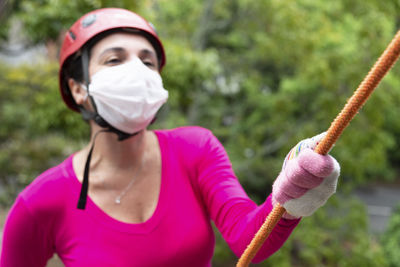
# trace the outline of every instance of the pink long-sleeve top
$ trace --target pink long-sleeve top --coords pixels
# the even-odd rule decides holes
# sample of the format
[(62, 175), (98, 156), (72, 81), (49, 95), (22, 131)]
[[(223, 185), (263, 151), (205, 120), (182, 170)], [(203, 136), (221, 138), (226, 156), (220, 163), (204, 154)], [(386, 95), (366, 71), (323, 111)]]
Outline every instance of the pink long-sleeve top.
[[(231, 164), (223, 147), (210, 131), (199, 127), (184, 127), (175, 129), (155, 131), (161, 151), (162, 163), (161, 187), (158, 203), (153, 215), (144, 223), (134, 224), (121, 222), (107, 215), (89, 197), (86, 210), (78, 210), (76, 206), (81, 186), (73, 170), (72, 155), (59, 165), (46, 171), (37, 178), (19, 195), (10, 211), (5, 225), (0, 267), (45, 266), (47, 261), (56, 253), (67, 267), (110, 266), (184, 266), (199, 267), (210, 266), (215, 244), (214, 233), (210, 222), (212, 219), (224, 238), (236, 255), (240, 256), (273, 207), (269, 196), (262, 205), (258, 206), (248, 197), (239, 183), (232, 169)], [(299, 221), (281, 219), (257, 255), (254, 261), (262, 261), (280, 248)]]

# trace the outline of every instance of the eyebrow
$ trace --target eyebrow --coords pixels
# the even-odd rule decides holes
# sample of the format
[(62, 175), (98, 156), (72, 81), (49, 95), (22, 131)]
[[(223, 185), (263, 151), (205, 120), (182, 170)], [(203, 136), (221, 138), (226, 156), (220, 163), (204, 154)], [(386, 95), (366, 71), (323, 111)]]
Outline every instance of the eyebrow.
[(121, 53), (125, 52), (125, 49), (120, 47), (111, 47), (113, 48), (109, 48), (105, 50), (100, 54), (98, 58), (100, 59), (108, 53), (112, 52), (117, 53)]
[[(124, 48), (120, 47), (113, 47), (105, 50), (99, 55), (99, 59), (100, 58), (106, 54), (110, 52), (121, 53), (127, 51)], [(156, 54), (152, 51), (148, 49), (144, 48), (139, 53), (144, 56), (150, 56), (155, 58), (156, 60), (157, 58)]]

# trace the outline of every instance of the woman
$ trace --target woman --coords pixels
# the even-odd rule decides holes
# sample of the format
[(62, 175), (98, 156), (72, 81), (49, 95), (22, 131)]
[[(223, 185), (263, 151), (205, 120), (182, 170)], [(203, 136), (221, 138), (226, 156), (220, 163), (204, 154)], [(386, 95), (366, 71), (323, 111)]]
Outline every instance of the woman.
[(64, 162), (40, 175), (19, 195), (8, 216), (4, 231), (1, 266), (45, 266), (48, 260), (56, 252), (66, 266), (210, 266), (215, 241), (210, 221), (213, 221), (233, 251), (240, 256), (272, 208), (272, 203), (279, 202), (288, 211), (280, 221), (257, 255), (255, 261), (263, 260), (280, 248), (303, 216), (310, 215), (335, 192), (340, 165), (331, 157), (318, 155), (312, 151), (321, 136), (300, 142), (290, 153), (273, 187), (273, 192), (262, 205), (258, 206), (248, 198), (234, 174), (226, 152), (210, 131), (199, 127), (182, 127), (177, 129), (149, 131), (147, 127), (154, 119), (157, 111), (167, 99), (168, 93), (163, 87), (159, 73), (165, 64), (165, 55), (163, 46), (152, 26), (138, 15), (123, 9), (107, 8), (94, 11), (81, 17), (67, 33), (60, 53), (60, 86), (63, 99), (70, 108), (81, 113), (85, 120), (89, 121), (91, 129), (91, 141), (86, 147), (67, 158)]

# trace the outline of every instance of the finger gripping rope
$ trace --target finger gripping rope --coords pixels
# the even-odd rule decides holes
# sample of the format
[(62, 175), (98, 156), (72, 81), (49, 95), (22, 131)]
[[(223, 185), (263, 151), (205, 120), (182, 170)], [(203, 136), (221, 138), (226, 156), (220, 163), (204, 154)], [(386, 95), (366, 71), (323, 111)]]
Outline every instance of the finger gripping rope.
[[(393, 39), (380, 57), (376, 62), (347, 103), (339, 114), (332, 123), (328, 130), (326, 135), (315, 149), (315, 152), (323, 155), (327, 154), (347, 126), (358, 111), (364, 104), (373, 91), (378, 85), (382, 79), (394, 64), (398, 58), (400, 53), (400, 32), (399, 30)], [(278, 203), (273, 209), (262, 226), (246, 249), (237, 263), (237, 267), (241, 267), (248, 266), (272, 231), (274, 227), (278, 222), (286, 210), (281, 206)]]

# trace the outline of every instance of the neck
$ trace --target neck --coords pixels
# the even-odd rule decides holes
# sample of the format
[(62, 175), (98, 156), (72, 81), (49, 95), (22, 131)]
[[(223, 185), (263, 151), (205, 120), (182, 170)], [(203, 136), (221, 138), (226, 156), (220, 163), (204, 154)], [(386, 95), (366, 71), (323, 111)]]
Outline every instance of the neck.
[[(99, 133), (95, 141), (95, 145), (92, 158), (92, 168), (96, 168), (99, 164), (103, 167), (111, 167), (121, 169), (130, 169), (134, 168), (140, 163), (146, 149), (148, 132), (144, 130), (135, 135), (122, 141), (119, 141), (117, 135), (111, 132), (107, 132)], [(87, 147), (83, 150), (89, 151), (90, 147), (93, 143), (96, 133), (102, 129), (95, 127), (92, 130), (91, 141)]]

